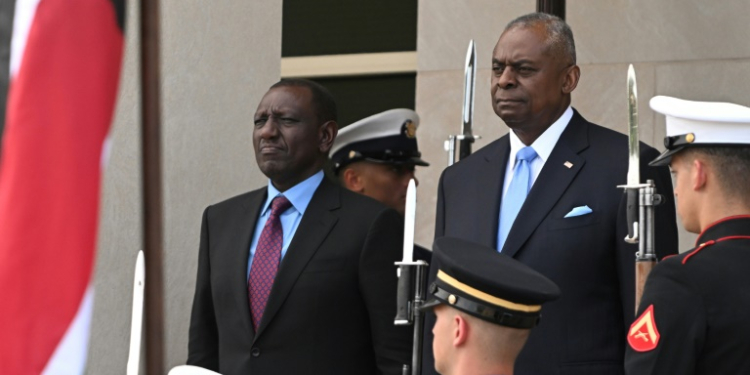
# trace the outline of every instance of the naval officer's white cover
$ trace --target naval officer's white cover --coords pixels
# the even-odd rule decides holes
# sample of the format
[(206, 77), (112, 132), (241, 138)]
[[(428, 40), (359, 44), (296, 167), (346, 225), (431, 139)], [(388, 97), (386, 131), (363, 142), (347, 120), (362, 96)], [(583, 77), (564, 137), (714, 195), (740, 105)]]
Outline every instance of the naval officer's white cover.
[(750, 132), (747, 128), (747, 124), (750, 123), (750, 108), (738, 104), (721, 102), (709, 102), (691, 101), (665, 96), (655, 96), (650, 101), (650, 105), (653, 110), (666, 116), (666, 133), (667, 137), (684, 135), (692, 133), (693, 137), (690, 143), (695, 144), (750, 144)]

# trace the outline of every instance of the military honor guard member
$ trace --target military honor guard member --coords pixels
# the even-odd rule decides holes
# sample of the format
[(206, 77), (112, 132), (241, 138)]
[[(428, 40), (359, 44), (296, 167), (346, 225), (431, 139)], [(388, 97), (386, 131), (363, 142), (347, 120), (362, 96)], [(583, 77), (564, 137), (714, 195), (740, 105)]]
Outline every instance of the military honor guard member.
[(432, 345), (435, 356), (435, 370), (442, 375), (512, 375), (516, 358), (527, 340), (531, 329), (541, 322), (541, 304), (557, 299), (560, 294), (559, 288), (551, 281), (537, 272), (515, 260), (474, 243), (454, 238), (443, 237), (435, 240), (434, 253), (440, 264), (436, 280), (430, 287), (428, 295), (431, 299), (423, 305), (423, 309), (433, 309), (437, 318), (432, 329), (434, 336)]
[(626, 369), (632, 375), (667, 374), (694, 375), (750, 374), (750, 277), (748, 273), (750, 262), (750, 108), (728, 103), (697, 102), (658, 96), (649, 102), (654, 110), (666, 115), (665, 152), (650, 164), (657, 166), (670, 166), (674, 176), (677, 211), (684, 227), (691, 232), (700, 233), (694, 249), (666, 259), (655, 267), (647, 280), (637, 319), (630, 327), (627, 338)]
[[(626, 200), (618, 185), (626, 184), (628, 165), (628, 136), (587, 121), (572, 105), (571, 96), (582, 74), (576, 63), (575, 43), (570, 27), (558, 17), (541, 13), (534, 13), (514, 19), (505, 27), (493, 51), (490, 93), (494, 111), (509, 129), (509, 133), (448, 168), (442, 174), (438, 187), (435, 232), (437, 236), (455, 237), (473, 241), (520, 261), (554, 281), (564, 293), (560, 299), (545, 306), (545, 323), (532, 332), (516, 364), (516, 373), (523, 375), (601, 375), (623, 375), (627, 329), (633, 318), (635, 287), (635, 254), (638, 246), (627, 243)], [(667, 196), (663, 204), (655, 208), (656, 226), (660, 231), (654, 240), (658, 257), (677, 253), (677, 230), (673, 197)], [(647, 163), (660, 154), (656, 149), (640, 143), (641, 177), (654, 180), (658, 191), (672, 191), (669, 171), (647, 167)], [(432, 353), (426, 349), (423, 369), (428, 370)], [(430, 281), (434, 279), (436, 270), (431, 268)]]
[(337, 134), (336, 103), (325, 88), (311, 81), (294, 79), (281, 81), (271, 86), (258, 105), (251, 128), (256, 161), (259, 168), (269, 179), (266, 186), (210, 206), (204, 211), (201, 230), (196, 288), (190, 324), (188, 363), (227, 375), (318, 374), (400, 374), (402, 365), (411, 359), (411, 330), (393, 325), (396, 303), (397, 280), (393, 263), (401, 258), (403, 221), (398, 212), (372, 199), (353, 193), (326, 179), (322, 170)]
[[(418, 182), (415, 176), (415, 166), (430, 166), (427, 162), (421, 159), (416, 136), (420, 121), (418, 114), (411, 109), (392, 109), (366, 118), (344, 127), (339, 133), (331, 150), (331, 157), (334, 172), (343, 186), (350, 190), (373, 198), (404, 214), (406, 193), (409, 180), (413, 178)], [(430, 261), (430, 251), (415, 244), (415, 256), (417, 260)]]

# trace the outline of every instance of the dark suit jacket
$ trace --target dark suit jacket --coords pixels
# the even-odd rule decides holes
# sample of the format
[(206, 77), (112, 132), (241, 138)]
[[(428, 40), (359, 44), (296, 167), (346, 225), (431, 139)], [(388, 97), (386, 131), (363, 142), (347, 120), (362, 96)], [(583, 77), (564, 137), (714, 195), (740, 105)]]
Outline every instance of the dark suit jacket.
[[(628, 140), (626, 136), (591, 123), (575, 112), (535, 182), (508, 236), (502, 252), (528, 265), (554, 281), (562, 291), (561, 299), (543, 305), (541, 324), (532, 330), (530, 337), (516, 364), (515, 375), (574, 374), (623, 374), (626, 330), (634, 318), (634, 256), (638, 245), (628, 245), (623, 240), (626, 234), (624, 193), (617, 186), (626, 182), (628, 163)], [(444, 171), (439, 186), (435, 237), (446, 236), (466, 239), (491, 247), (496, 247), (501, 192), (510, 149), (509, 139), (506, 135)], [(641, 177), (655, 179), (657, 191), (665, 195), (666, 202), (656, 210), (656, 249), (659, 257), (678, 252), (674, 203), (670, 176), (666, 168), (650, 168), (645, 165), (659, 153), (641, 142)], [(433, 369), (430, 329), (434, 321), (434, 314), (427, 317), (424, 369)], [(594, 213), (570, 218), (563, 218), (573, 207), (588, 205)], [(437, 268), (432, 264), (430, 275), (434, 277)], [(573, 163), (569, 169), (565, 162)]]
[(402, 220), (397, 212), (369, 198), (347, 191), (324, 179), (314, 194), (279, 268), (258, 332), (253, 331), (248, 304), (246, 273), (249, 247), (261, 206), (266, 198), (266, 188), (256, 190), (208, 207), (203, 216), (195, 297), (191, 316), (188, 363), (217, 371), (225, 375), (302, 374), (400, 374), (401, 366), (411, 360), (411, 330), (407, 327), (394, 327), (393, 320), (396, 310), (396, 269), (394, 262), (401, 259)]

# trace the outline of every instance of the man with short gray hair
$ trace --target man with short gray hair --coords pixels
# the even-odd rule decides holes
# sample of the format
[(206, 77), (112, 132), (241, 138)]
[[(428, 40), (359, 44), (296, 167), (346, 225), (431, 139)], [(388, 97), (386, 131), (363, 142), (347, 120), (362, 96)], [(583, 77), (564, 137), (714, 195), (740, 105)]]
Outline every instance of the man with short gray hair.
[[(622, 374), (626, 331), (634, 312), (634, 265), (636, 246), (624, 242), (627, 231), (623, 193), (617, 186), (626, 183), (628, 164), (628, 137), (590, 122), (571, 107), (571, 94), (578, 84), (581, 72), (576, 63), (573, 35), (568, 24), (555, 16), (535, 13), (520, 17), (508, 24), (495, 46), (492, 57), (491, 94), (493, 110), (510, 129), (509, 133), (445, 170), (440, 180), (436, 216), (436, 237), (446, 236), (466, 239), (494, 249), (523, 263), (550, 279), (561, 288), (561, 299), (545, 304), (544, 321), (531, 332), (527, 343), (517, 359), (515, 370), (516, 375), (573, 374)], [(659, 258), (677, 252), (677, 236), (673, 199), (656, 208), (656, 251)], [(641, 143), (642, 177), (654, 180), (659, 191), (671, 191), (670, 176), (664, 171), (647, 170), (645, 162), (659, 155), (655, 149)], [(427, 353), (424, 368), (429, 369), (433, 362)], [(430, 271), (431, 282), (437, 273), (438, 263)]]

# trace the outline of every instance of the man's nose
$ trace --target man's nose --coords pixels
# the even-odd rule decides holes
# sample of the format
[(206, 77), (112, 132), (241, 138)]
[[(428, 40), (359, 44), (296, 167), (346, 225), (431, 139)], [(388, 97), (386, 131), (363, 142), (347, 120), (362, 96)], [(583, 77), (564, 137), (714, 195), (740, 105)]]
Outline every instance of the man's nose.
[(258, 130), (260, 137), (266, 139), (275, 138), (278, 134), (278, 130), (277, 125), (275, 120), (269, 117), (265, 122)]
[(500, 88), (507, 89), (515, 87), (517, 84), (516, 76), (513, 71), (512, 67), (506, 67), (498, 78), (497, 80), (497, 84)]

